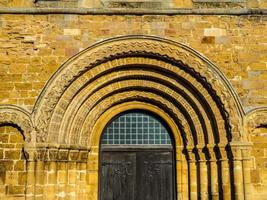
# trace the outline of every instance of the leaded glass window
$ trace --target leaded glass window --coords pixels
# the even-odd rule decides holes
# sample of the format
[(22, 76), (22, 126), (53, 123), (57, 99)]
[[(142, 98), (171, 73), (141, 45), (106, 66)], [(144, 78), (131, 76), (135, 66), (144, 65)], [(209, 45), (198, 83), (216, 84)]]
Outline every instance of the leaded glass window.
[(104, 130), (101, 142), (102, 144), (117, 145), (134, 145), (138, 144), (143, 145), (166, 145), (171, 144), (171, 139), (166, 127), (164, 125), (158, 118), (145, 112), (139, 111), (134, 111), (125, 113), (115, 118)]

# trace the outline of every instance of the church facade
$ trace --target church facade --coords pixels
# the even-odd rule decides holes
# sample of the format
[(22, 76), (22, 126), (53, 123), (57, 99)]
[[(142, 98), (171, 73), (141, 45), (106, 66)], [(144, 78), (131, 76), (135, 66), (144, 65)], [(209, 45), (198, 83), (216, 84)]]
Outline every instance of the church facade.
[(259, 0), (81, 0), (2, 0), (0, 6), (0, 199), (14, 200), (51, 199), (126, 200), (195, 200), (199, 199), (226, 200), (267, 200), (267, 33), (267, 0)]

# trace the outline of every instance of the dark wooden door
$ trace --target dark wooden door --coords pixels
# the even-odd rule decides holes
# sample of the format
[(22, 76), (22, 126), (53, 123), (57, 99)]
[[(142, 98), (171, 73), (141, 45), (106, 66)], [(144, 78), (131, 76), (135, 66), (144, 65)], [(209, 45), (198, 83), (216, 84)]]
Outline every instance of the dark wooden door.
[(101, 200), (135, 200), (135, 195), (134, 197), (136, 185), (136, 154), (133, 152), (105, 152), (102, 154), (101, 171)]
[(174, 187), (173, 164), (173, 152), (165, 149), (133, 149), (129, 150), (125, 149), (114, 149), (113, 147), (112, 151), (106, 150), (101, 151), (101, 165), (100, 170), (101, 174), (100, 181), (100, 194), (101, 200), (174, 200)]

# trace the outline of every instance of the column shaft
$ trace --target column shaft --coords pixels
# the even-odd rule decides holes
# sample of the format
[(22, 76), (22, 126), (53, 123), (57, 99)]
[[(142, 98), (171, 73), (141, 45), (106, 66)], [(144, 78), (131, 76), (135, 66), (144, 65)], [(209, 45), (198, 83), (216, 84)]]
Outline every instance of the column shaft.
[(190, 196), (190, 200), (197, 200), (198, 196), (197, 185), (197, 169), (196, 160), (194, 152), (191, 151), (193, 150), (188, 150), (189, 158), (189, 180)]
[(56, 161), (49, 161), (48, 166), (49, 170), (48, 171), (48, 183), (46, 188), (47, 198), (48, 200), (52, 200), (56, 199), (56, 193), (57, 177), (57, 165)]
[(29, 200), (33, 200), (35, 196), (35, 173), (34, 175), (35, 171), (35, 162), (32, 160), (27, 160), (26, 166), (27, 170), (27, 177), (26, 194), (26, 199)]
[(36, 183), (35, 190), (35, 196), (38, 197), (38, 200), (45, 199), (43, 198), (44, 182), (44, 161), (40, 160), (37, 160), (36, 163), (36, 174), (35, 178), (36, 180), (35, 185)]
[(207, 161), (202, 160), (204, 161), (199, 161), (200, 173), (200, 198), (201, 200), (205, 200), (208, 199), (208, 175), (207, 177), (208, 173), (207, 166)]
[(251, 164), (250, 149), (243, 149), (242, 152), (243, 161), (242, 159), (243, 165), (243, 169), (244, 185), (244, 190), (245, 200), (249, 200), (252, 199), (252, 191), (251, 178), (250, 174), (251, 168)]

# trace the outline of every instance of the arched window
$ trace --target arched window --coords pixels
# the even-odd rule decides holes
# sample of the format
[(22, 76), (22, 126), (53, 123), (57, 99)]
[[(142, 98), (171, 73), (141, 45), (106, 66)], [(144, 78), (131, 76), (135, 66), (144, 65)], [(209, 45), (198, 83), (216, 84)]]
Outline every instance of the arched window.
[(102, 138), (101, 143), (104, 144), (115, 145), (113, 144), (126, 145), (133, 145), (137, 144), (144, 145), (166, 145), (171, 144), (171, 140), (167, 129), (162, 121), (156, 117), (150, 114), (146, 113), (142, 111), (134, 111), (125, 113), (115, 118), (105, 129)]

